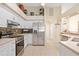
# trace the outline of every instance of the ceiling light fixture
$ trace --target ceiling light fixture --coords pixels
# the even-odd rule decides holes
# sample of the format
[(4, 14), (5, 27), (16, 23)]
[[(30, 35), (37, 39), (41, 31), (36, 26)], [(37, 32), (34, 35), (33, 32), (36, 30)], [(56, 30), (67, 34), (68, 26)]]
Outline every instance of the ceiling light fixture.
[(45, 3), (41, 3), (41, 6), (45, 6)]

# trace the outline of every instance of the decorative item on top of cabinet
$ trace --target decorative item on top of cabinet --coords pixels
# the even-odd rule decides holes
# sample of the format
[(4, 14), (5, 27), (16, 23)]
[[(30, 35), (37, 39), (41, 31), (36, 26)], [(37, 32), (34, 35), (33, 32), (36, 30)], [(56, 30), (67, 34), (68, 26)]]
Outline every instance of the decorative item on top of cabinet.
[(25, 14), (27, 15), (27, 8), (26, 10), (23, 4), (20, 4), (18, 5), (19, 7), (24, 13)]
[(44, 15), (44, 8), (40, 8), (39, 11), (39, 15), (45, 16)]
[(19, 7), (23, 12), (25, 9), (23, 4), (19, 4)]
[(25, 9), (24, 12), (27, 16), (27, 9)]
[(34, 16), (34, 12), (30, 12), (30, 15), (33, 16)]
[(2, 32), (0, 30), (0, 39), (2, 36)]

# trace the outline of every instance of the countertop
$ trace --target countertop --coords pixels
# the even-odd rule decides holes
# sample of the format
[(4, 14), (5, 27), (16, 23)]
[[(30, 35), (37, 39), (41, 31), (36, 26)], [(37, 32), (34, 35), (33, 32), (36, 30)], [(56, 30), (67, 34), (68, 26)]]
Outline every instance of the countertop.
[(5, 44), (11, 41), (17, 39), (15, 38), (1, 38), (0, 41), (0, 46)]
[(74, 52), (79, 55), (79, 46), (77, 46), (77, 43), (79, 43), (79, 42), (76, 42), (72, 41), (73, 38), (79, 38), (79, 35), (67, 33), (64, 33), (60, 35), (71, 37), (66, 41), (60, 41), (60, 45), (61, 44)]
[(75, 53), (79, 55), (79, 46), (75, 45), (79, 42), (75, 42), (67, 41), (61, 41), (60, 44), (64, 45), (66, 47), (71, 50)]
[[(13, 38), (1, 38), (0, 41), (0, 46), (5, 44), (13, 40), (14, 40), (18, 39), (15, 37)], [(24, 33), (22, 34), (17, 34), (13, 36), (23, 36), (28, 34)]]
[(9, 42), (17, 39), (17, 37), (15, 37), (16, 36), (23, 36), (25, 34), (17, 34), (19, 35), (14, 35), (14, 36), (13, 38), (4, 37), (3, 39), (3, 36), (0, 40), (0, 46), (5, 44)]
[(61, 35), (69, 37), (74, 37), (79, 38), (79, 34), (75, 34), (69, 33), (62, 33)]

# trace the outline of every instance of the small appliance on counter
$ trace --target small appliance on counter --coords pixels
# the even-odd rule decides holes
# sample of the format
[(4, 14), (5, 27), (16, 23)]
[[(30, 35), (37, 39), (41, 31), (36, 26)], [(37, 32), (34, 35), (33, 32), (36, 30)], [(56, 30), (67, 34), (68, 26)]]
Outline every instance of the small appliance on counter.
[(12, 35), (14, 34), (10, 32), (2, 32), (2, 33), (1, 37), (4, 38), (8, 38)]
[(2, 32), (0, 30), (0, 39), (2, 36)]
[(27, 28), (23, 29), (22, 28), (22, 33), (32, 33), (33, 31), (32, 27), (31, 29), (25, 29)]

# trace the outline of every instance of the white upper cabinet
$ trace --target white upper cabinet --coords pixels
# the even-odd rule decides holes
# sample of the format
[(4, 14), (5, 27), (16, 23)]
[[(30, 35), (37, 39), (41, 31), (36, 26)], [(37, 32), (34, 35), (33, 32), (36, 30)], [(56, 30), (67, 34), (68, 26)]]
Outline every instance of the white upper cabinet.
[(24, 27), (24, 22), (25, 20), (20, 16), (9, 8), (5, 6), (7, 5), (4, 4), (0, 4), (0, 27), (7, 27), (7, 20), (10, 20), (16, 22), (20, 24), (21, 25), (17, 27), (22, 28)]
[(9, 19), (10, 15), (9, 17), (9, 13), (7, 13), (7, 11), (1, 7), (0, 8), (0, 27), (7, 27), (7, 21), (5, 20)]
[[(18, 28), (27, 28), (27, 26), (28, 24), (27, 24), (27, 20), (30, 20), (30, 21), (44, 21), (44, 16), (43, 15), (39, 15), (39, 10), (40, 8), (37, 8), (38, 9), (32, 10), (33, 8), (32, 9), (30, 8), (29, 7), (27, 8), (29, 12), (28, 12), (28, 15), (26, 15), (20, 10), (20, 8), (17, 6), (17, 4), (14, 3), (8, 3), (8, 4), (0, 4), (0, 27), (7, 27), (7, 20), (11, 20), (20, 24), (20, 26), (18, 26)], [(33, 12), (34, 12), (34, 16), (30, 15)], [(35, 7), (36, 8), (36, 7)], [(32, 11), (31, 10), (32, 10)]]

